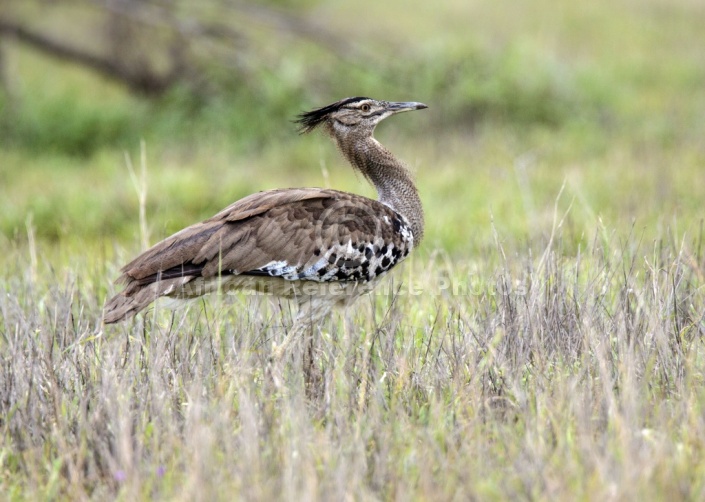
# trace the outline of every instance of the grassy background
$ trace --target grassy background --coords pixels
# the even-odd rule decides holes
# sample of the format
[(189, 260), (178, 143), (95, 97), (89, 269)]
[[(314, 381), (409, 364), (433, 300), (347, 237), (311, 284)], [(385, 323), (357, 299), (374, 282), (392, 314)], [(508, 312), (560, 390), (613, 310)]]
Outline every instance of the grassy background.
[[(182, 88), (149, 102), (78, 68), (53, 62), (11, 42), (4, 45), (9, 93), (0, 97), (0, 337), (1, 381), (0, 491), (12, 498), (173, 498), (536, 499), (702, 499), (705, 489), (705, 429), (702, 208), (705, 197), (705, 6), (696, 0), (600, 1), (573, 5), (537, 0), (529, 2), (364, 3), (309, 2), (305, 12), (360, 45), (370, 64), (344, 63), (310, 44), (263, 38), (264, 61), (252, 70), (251, 81), (197, 102)], [(147, 229), (153, 242), (256, 190), (290, 186), (330, 186), (373, 196), (373, 190), (349, 171), (325, 137), (298, 137), (290, 119), (300, 111), (351, 95), (426, 102), (430, 109), (388, 120), (376, 136), (414, 169), (428, 216), (427, 239), (410, 262), (377, 293), (333, 318), (314, 335), (316, 384), (305, 388), (299, 356), (277, 368), (287, 385), (278, 389), (266, 375), (270, 344), (282, 338), (290, 319), (290, 306), (243, 296), (212, 299), (169, 317), (166, 313), (103, 331), (100, 310), (121, 264), (140, 249), (139, 204), (125, 158), (139, 171), (142, 140), (147, 171)]]

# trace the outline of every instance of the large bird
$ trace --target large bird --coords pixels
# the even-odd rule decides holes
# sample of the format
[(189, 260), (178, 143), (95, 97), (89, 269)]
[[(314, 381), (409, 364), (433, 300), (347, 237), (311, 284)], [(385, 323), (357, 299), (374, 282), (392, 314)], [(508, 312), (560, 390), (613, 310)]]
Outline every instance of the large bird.
[(425, 104), (414, 102), (389, 102), (353, 96), (300, 115), (297, 120), (303, 134), (321, 128), (335, 141), (341, 153), (377, 190), (378, 200), (332, 189), (312, 188), (277, 189), (256, 193), (239, 200), (209, 219), (186, 228), (158, 243), (124, 266), (119, 280), (126, 288), (107, 302), (104, 311), (104, 323), (115, 323), (133, 316), (158, 298), (190, 299), (215, 291), (252, 289), (296, 300), (301, 309), (285, 343), (311, 323), (321, 318), (336, 304), (349, 304), (362, 294), (371, 290), (380, 278), (420, 244), (424, 231), (424, 215), (418, 192), (407, 168), (373, 137), (374, 128), (387, 117), (402, 112), (427, 108)]

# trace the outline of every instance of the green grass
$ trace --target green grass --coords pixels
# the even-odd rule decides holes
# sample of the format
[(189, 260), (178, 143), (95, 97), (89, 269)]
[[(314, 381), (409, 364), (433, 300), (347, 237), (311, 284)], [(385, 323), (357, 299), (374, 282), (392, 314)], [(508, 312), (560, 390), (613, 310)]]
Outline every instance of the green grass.
[[(152, 103), (74, 67), (54, 63), (9, 42), (4, 46), (11, 92), (0, 101), (0, 489), (6, 499), (378, 499), (701, 500), (705, 494), (705, 353), (705, 269), (702, 203), (705, 198), (705, 61), (702, 5), (693, 0), (564, 4), (536, 2), (451, 3), (409, 6), (400, 2), (312, 5), (317, 20), (352, 38), (377, 59), (368, 66), (343, 64), (309, 44), (288, 43), (285, 61), (275, 43), (265, 51), (266, 63), (253, 74), (257, 87), (235, 84), (208, 99), (195, 100), (182, 88)], [(212, 297), (172, 314), (157, 311), (115, 327), (100, 326), (101, 309), (122, 264), (140, 249), (139, 203), (125, 157), (140, 171), (140, 141), (144, 139), (147, 176), (147, 228), (152, 243), (256, 190), (290, 186), (329, 186), (373, 196), (373, 190), (351, 172), (325, 137), (298, 137), (290, 120), (297, 111), (360, 93), (384, 99), (424, 101), (430, 109), (385, 121), (376, 136), (414, 169), (427, 214), (427, 239), (407, 263), (373, 294), (323, 324), (280, 365), (268, 366), (272, 342), (280, 342), (292, 320), (291, 304), (249, 296)], [(307, 386), (301, 352), (313, 348), (313, 369)], [(281, 373), (285, 386), (274, 386), (270, 372)]]

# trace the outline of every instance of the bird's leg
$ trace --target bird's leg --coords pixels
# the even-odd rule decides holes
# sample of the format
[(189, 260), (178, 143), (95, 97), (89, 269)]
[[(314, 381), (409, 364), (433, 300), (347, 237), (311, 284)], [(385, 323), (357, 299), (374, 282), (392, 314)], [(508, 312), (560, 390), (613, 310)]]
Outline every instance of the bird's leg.
[(304, 302), (299, 304), (299, 310), (290, 329), (285, 335), (283, 341), (277, 345), (276, 342), (272, 342), (272, 348), (267, 371), (275, 387), (280, 390), (284, 388), (283, 379), (283, 365), (285, 357), (289, 354), (291, 345), (305, 334), (307, 330), (310, 330), (314, 322), (313, 313), (311, 302)]
[(284, 387), (282, 379), (283, 369), (283, 362), (284, 358), (289, 352), (290, 345), (304, 333), (309, 322), (302, 318), (302, 311), (296, 317), (294, 322), (291, 328), (284, 338), (281, 344), (277, 345), (275, 341), (272, 344), (272, 348), (267, 371), (276, 389), (280, 390)]
[[(290, 346), (297, 340), (312, 330), (315, 325), (331, 310), (332, 303), (326, 299), (310, 298), (305, 301), (299, 303), (300, 309), (289, 332), (286, 335), (281, 344), (277, 345), (273, 343), (270, 359), (270, 372), (276, 388), (282, 388), (282, 384), (281, 377), (283, 360), (289, 352)], [(311, 354), (310, 364), (312, 364), (313, 359)]]
[(330, 310), (332, 304), (328, 301), (315, 298), (300, 302), (299, 307), (299, 311), (290, 330), (280, 345), (272, 343), (272, 354), (271, 359), (275, 361), (281, 360), (285, 355), (289, 347), (295, 340), (303, 335), (324, 317)]
[(287, 353), (290, 346), (294, 341), (304, 334), (312, 322), (309, 318), (307, 310), (302, 308), (298, 313), (291, 328), (285, 336), (281, 344), (272, 343), (272, 352), (270, 357), (270, 361), (279, 363)]
[(302, 362), (305, 390), (306, 396), (309, 398), (315, 397), (318, 384), (321, 380), (321, 375), (319, 370), (318, 372), (315, 363), (316, 332), (314, 330), (311, 324), (308, 332), (304, 339), (304, 345), (302, 357)]

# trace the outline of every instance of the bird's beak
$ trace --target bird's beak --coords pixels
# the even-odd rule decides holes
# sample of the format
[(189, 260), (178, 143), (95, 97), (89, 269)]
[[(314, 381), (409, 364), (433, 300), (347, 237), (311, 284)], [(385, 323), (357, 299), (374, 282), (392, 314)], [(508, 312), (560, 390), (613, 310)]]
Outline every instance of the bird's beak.
[(416, 102), (388, 102), (387, 105), (387, 109), (393, 113), (397, 113), (428, 108), (428, 106), (422, 103)]

